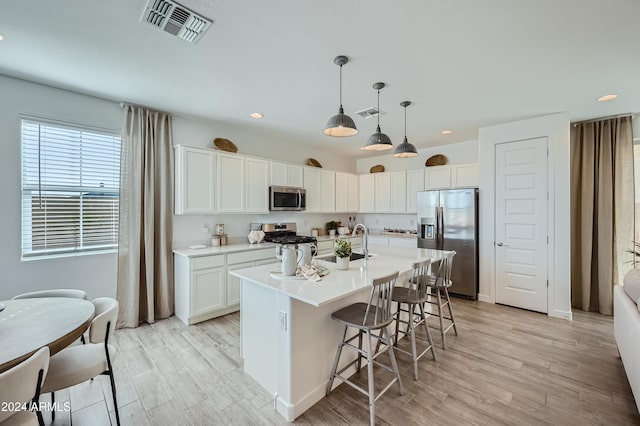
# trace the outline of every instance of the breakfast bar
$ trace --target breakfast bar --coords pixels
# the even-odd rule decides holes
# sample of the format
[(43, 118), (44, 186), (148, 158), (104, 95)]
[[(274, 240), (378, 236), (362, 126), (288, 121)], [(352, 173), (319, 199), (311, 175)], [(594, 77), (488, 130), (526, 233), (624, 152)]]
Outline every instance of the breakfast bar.
[[(324, 397), (327, 384), (341, 331), (340, 325), (331, 319), (331, 313), (354, 302), (368, 302), (371, 279), (389, 274), (397, 270), (401, 273), (396, 285), (401, 285), (411, 272), (413, 263), (429, 259), (433, 262), (441, 260), (447, 252), (439, 250), (372, 246), (369, 260), (351, 261), (349, 270), (337, 270), (336, 265), (320, 257), (313, 261), (328, 269), (329, 273), (318, 283), (294, 277), (287, 279), (275, 278), (279, 265), (268, 265), (234, 271), (230, 273), (241, 279), (241, 355), (244, 361), (244, 370), (269, 392), (273, 395), (276, 409), (287, 421), (292, 421)], [(345, 365), (353, 359), (344, 356), (340, 365)], [(355, 371), (355, 366), (352, 371), (347, 370), (347, 376)]]

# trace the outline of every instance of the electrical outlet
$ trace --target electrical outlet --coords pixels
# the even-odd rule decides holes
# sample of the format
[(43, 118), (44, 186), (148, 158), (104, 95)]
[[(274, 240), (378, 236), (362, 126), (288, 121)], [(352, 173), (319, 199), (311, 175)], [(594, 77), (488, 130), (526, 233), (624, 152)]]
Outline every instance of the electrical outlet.
[(287, 313), (283, 311), (279, 311), (279, 328), (286, 331), (287, 329)]
[(203, 223), (202, 226), (202, 232), (204, 232), (208, 233), (209, 231), (209, 224), (207, 223)]

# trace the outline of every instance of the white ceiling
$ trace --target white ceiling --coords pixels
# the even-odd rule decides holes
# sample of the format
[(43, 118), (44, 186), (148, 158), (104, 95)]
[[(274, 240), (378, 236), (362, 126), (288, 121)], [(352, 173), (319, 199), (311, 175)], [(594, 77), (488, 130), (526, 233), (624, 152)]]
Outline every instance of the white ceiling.
[[(147, 0), (22, 0), (0, 2), (0, 32), (6, 39), (0, 43), (0, 73), (115, 100), (132, 102), (175, 113), (263, 127), (265, 132), (286, 133), (299, 142), (323, 146), (354, 158), (372, 155), (359, 149), (376, 127), (374, 119), (357, 118), (353, 112), (376, 105), (376, 94), (371, 85), (379, 80), (388, 84), (381, 94), (381, 128), (397, 145), (403, 138), (403, 112), (398, 103), (407, 99), (414, 103), (408, 109), (408, 138), (419, 148), (476, 139), (479, 127), (567, 110), (573, 120), (640, 111), (640, 0), (406, 0), (394, 2), (379, 0), (272, 1), (256, 0), (180, 0), (183, 5), (215, 21), (198, 44), (191, 45), (139, 21)], [(338, 69), (332, 59), (342, 53), (351, 59), (343, 69), (345, 111), (353, 117), (361, 133), (351, 138), (331, 138), (321, 134), (327, 119), (338, 111)], [(620, 94), (619, 100), (598, 104), (594, 98), (609, 93)], [(257, 110), (266, 116), (259, 123), (248, 116)], [(454, 129), (453, 135), (441, 136), (441, 129)]]

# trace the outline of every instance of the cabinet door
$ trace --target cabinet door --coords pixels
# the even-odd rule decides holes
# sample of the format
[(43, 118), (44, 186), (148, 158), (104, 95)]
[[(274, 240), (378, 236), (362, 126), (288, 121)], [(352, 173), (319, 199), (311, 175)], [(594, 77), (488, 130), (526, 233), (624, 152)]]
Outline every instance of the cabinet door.
[(244, 212), (244, 207), (245, 173), (244, 174), (245, 158), (241, 156), (228, 154), (217, 154), (217, 180), (216, 184), (217, 194), (217, 212)]
[(367, 174), (365, 175), (359, 175), (359, 213), (370, 213), (375, 211), (375, 174)]
[(375, 212), (390, 212), (391, 208), (391, 178), (389, 173), (377, 173), (373, 176), (375, 176), (374, 192), (375, 192), (374, 200), (375, 206)]
[(321, 207), (320, 174), (320, 170), (316, 168), (304, 168), (304, 183), (306, 191), (306, 212), (317, 212), (321, 211)]
[(303, 182), (303, 170), (302, 166), (292, 165), (288, 164), (287, 167), (287, 176), (286, 185), (300, 188), (304, 187)]
[(215, 206), (214, 202), (215, 196), (215, 153), (209, 150), (180, 146), (176, 146), (175, 171), (175, 214), (204, 213), (210, 214), (215, 213)]
[(434, 166), (426, 168), (425, 173), (425, 189), (434, 189), (451, 188), (451, 170), (450, 166)]
[(394, 172), (390, 174), (390, 191), (391, 207), (390, 211), (396, 213), (402, 213), (406, 212), (406, 198), (407, 194), (406, 187), (407, 187), (406, 180), (406, 172)]
[(273, 162), (273, 160), (270, 164), (270, 185), (279, 186), (287, 186), (287, 165), (283, 163)]
[(333, 253), (334, 241), (335, 240), (325, 240), (323, 241), (318, 241), (317, 245), (318, 251), (318, 255), (328, 254)]
[(323, 169), (320, 173), (321, 204), (320, 209), (324, 212), (335, 212), (335, 172), (323, 171)]
[(230, 274), (232, 271), (241, 269), (248, 268), (255, 266), (255, 262), (251, 261), (250, 262), (238, 263), (227, 267), (227, 298), (226, 302), (228, 306), (236, 305), (240, 303), (241, 287), (241, 279)]
[(359, 191), (358, 193), (359, 181), (358, 176), (350, 174), (347, 177), (347, 212), (351, 212), (354, 213), (359, 211)]
[(424, 180), (424, 169), (419, 169), (417, 170), (411, 170), (407, 171), (407, 213), (414, 213), (418, 210), (416, 208), (417, 198), (417, 192), (425, 191)]
[(254, 158), (246, 158), (245, 165), (246, 180), (245, 181), (245, 212), (264, 213), (268, 213), (269, 209), (268, 198), (268, 161)]
[(457, 165), (451, 166), (452, 170), (452, 187), (460, 188), (471, 187), (479, 187), (478, 164), (465, 164), (463, 165)]
[(192, 272), (191, 317), (196, 316), (220, 309), (226, 307), (225, 290), (225, 284), (224, 267), (206, 269), (198, 270)]
[(335, 212), (345, 212), (349, 211), (348, 208), (348, 175), (343, 173), (335, 173)]

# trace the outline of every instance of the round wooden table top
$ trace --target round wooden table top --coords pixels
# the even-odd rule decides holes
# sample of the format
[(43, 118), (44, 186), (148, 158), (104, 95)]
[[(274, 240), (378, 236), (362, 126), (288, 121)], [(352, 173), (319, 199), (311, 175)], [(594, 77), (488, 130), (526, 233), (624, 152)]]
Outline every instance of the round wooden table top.
[(51, 356), (67, 347), (82, 335), (89, 326), (94, 315), (94, 306), (91, 302), (80, 299), (57, 297), (59, 298), (39, 298), (1, 301), (6, 307), (0, 314), (0, 373), (6, 370), (26, 359), (42, 347), (49, 346)]

